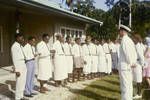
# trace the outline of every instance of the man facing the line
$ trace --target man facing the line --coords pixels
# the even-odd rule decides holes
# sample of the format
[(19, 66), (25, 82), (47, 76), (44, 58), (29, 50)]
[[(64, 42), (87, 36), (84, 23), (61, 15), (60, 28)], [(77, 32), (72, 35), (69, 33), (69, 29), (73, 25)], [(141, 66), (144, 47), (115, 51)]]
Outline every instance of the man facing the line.
[(133, 95), (133, 91), (132, 76), (132, 68), (136, 67), (137, 57), (136, 48), (135, 50), (135, 45), (131, 39), (128, 35), (128, 34), (131, 30), (126, 26), (122, 25), (121, 24), (119, 32), (120, 36), (122, 39), (120, 47), (119, 68), (120, 66), (119, 71), (119, 72), (121, 87), (121, 100), (132, 100)]

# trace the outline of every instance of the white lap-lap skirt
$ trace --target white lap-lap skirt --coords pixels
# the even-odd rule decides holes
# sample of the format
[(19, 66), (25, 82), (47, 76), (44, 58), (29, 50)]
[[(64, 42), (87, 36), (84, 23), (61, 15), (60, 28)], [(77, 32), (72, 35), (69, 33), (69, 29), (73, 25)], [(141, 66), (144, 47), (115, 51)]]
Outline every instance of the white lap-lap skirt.
[(91, 68), (91, 72), (95, 73), (98, 72), (98, 56), (92, 56)]
[(62, 55), (58, 56), (60, 55), (56, 55), (54, 59), (54, 80), (63, 80), (67, 78), (68, 76), (68, 68), (66, 63), (66, 59), (65, 55), (60, 56)]
[(73, 57), (71, 56), (66, 56), (67, 61), (68, 73), (72, 73), (73, 71)]
[(139, 64), (138, 63), (136, 67), (132, 69), (133, 73), (133, 81), (138, 82), (136, 83), (141, 83), (142, 81), (142, 66)]
[(99, 72), (106, 72), (107, 68), (106, 70), (107, 65), (106, 58), (102, 56), (99, 56), (98, 71)]
[(84, 61), (87, 63), (84, 64), (83, 71), (84, 74), (88, 74), (91, 73), (91, 56), (87, 55), (89, 56), (84, 56)]

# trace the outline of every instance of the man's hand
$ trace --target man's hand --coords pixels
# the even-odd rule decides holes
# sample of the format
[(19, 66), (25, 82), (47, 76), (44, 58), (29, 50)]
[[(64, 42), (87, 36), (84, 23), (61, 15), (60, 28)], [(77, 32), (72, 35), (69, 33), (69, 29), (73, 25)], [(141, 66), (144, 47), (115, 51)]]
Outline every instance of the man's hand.
[(85, 60), (84, 62), (85, 66), (87, 63)]
[(136, 64), (134, 64), (130, 66), (132, 67), (130, 68), (135, 68), (136, 66)]
[(16, 76), (19, 77), (20, 76), (20, 72), (16, 72)]
[(15, 67), (13, 65), (12, 70), (12, 71), (10, 72), (15, 73)]
[(35, 53), (34, 57), (40, 56), (42, 54), (40, 53), (36, 54)]
[(55, 53), (57, 51), (53, 50), (50, 50), (51, 53)]

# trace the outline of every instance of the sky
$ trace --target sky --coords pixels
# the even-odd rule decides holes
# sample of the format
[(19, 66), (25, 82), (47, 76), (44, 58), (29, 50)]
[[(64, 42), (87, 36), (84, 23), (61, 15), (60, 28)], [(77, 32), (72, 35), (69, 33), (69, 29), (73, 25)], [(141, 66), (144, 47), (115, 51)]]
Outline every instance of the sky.
[(97, 7), (96, 8), (104, 9), (103, 10), (107, 11), (108, 9), (108, 8), (105, 3), (106, 0), (95, 0), (95, 4), (93, 4)]
[[(94, 0), (95, 2), (95, 4), (93, 4), (97, 7), (96, 8), (104, 9), (103, 10), (107, 11), (108, 9), (108, 8), (105, 3), (106, 0)], [(114, 0), (114, 2), (117, 2), (119, 0)], [(144, 0), (140, 0), (138, 1), (142, 1)], [(150, 1), (150, 0), (146, 0), (149, 1)]]
[[(106, 5), (106, 3), (105, 5), (106, 0), (93, 0), (96, 2), (94, 4), (96, 8), (103, 9), (105, 11), (107, 11), (109, 9)], [(59, 3), (66, 0), (50, 0), (48, 1), (59, 2)], [(119, 0), (114, 0), (114, 2), (117, 2)], [(143, 0), (139, 0), (141, 1)]]
[[(97, 7), (96, 8), (104, 9), (103, 10), (107, 11), (108, 9), (108, 8), (105, 3), (106, 0), (94, 0), (95, 2), (95, 4), (93, 4)], [(50, 0), (48, 1), (58, 2), (62, 2), (62, 0)], [(65, 1), (66, 0), (64, 0), (64, 1)], [(115, 0), (115, 1), (116, 1), (117, 0)]]

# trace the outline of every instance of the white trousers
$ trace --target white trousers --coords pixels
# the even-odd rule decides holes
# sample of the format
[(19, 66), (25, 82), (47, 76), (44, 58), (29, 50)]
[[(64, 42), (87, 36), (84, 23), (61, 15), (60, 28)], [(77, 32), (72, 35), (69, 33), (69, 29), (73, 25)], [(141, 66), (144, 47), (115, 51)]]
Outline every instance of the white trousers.
[(106, 54), (107, 67), (106, 70), (107, 68), (107, 72), (106, 73), (110, 74), (112, 71), (112, 61), (111, 54)]
[(20, 76), (18, 77), (16, 77), (16, 89), (15, 96), (15, 100), (21, 100), (19, 99), (23, 98), (25, 88), (26, 78), (27, 68), (26, 70), (26, 65), (22, 65), (22, 67), (21, 65), (18, 71), (20, 72)]
[(111, 54), (112, 58), (112, 67), (113, 69), (117, 69), (118, 65), (118, 60), (117, 53), (115, 52)]
[(123, 70), (119, 71), (120, 76), (119, 74), (120, 77), (121, 89), (121, 100), (134, 100), (132, 99), (133, 95), (133, 90), (132, 77), (132, 70)]

